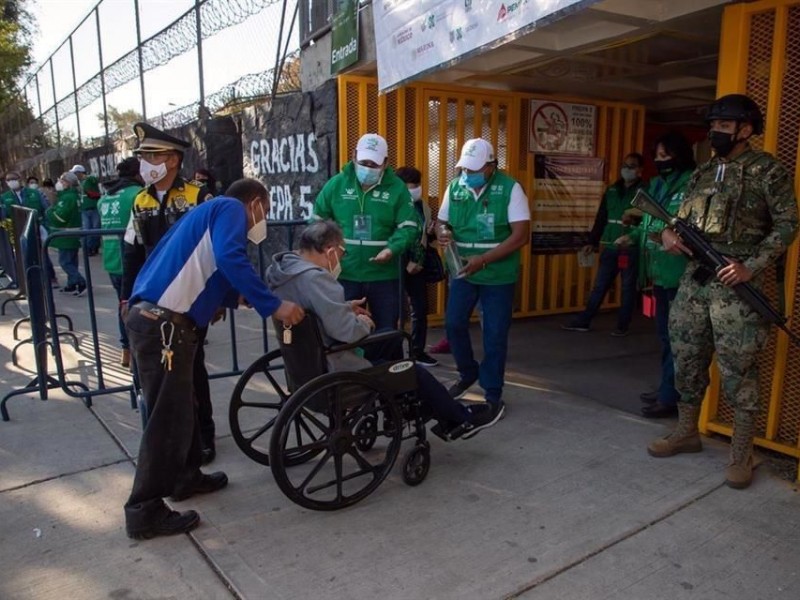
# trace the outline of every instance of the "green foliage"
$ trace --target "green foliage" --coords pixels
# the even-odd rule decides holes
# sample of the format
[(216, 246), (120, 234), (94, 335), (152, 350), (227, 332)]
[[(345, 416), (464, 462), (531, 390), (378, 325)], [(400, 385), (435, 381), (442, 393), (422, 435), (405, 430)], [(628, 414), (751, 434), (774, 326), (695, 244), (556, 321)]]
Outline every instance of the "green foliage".
[[(113, 106), (108, 105), (107, 110), (109, 122), (109, 132), (116, 132), (117, 136), (121, 139), (134, 135), (133, 126), (136, 123), (144, 120), (141, 114), (132, 109), (124, 110), (120, 110)], [(102, 125), (104, 123), (104, 116), (102, 112), (95, 115)]]
[(0, 113), (4, 110), (10, 102), (17, 98), (19, 94), (18, 80), (31, 62), (30, 48), (33, 25), (31, 17), (25, 8), (25, 0), (0, 0)]

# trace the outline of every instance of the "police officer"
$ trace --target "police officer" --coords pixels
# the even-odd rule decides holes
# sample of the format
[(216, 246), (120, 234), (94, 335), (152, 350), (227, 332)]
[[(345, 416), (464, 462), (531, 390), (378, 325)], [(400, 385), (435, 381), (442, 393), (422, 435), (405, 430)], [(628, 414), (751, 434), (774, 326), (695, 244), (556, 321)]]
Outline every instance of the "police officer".
[(388, 165), (388, 147), (385, 139), (376, 134), (366, 134), (359, 139), (352, 160), (345, 165), (341, 172), (327, 182), (315, 200), (312, 219), (333, 219), (344, 231), (346, 249), (340, 279), (347, 300), (365, 298), (378, 332), (397, 328), (400, 309), (399, 286), (399, 257), (414, 246), (420, 233), (420, 224), (406, 185)]
[[(480, 138), (468, 140), (464, 145), (457, 166), (462, 173), (447, 187), (437, 219), (447, 226), (436, 229), (440, 245), (455, 244), (464, 263), (458, 273), (451, 273), (450, 291), (446, 311), (446, 330), (460, 378), (449, 390), (453, 398), (461, 398), (477, 380), (481, 385), (497, 419), (504, 415), (502, 393), (509, 332), (512, 316), (515, 285), (519, 274), (521, 248), (528, 243), (530, 236), (530, 211), (527, 198), (519, 183), (499, 169), (492, 145)], [(480, 364), (474, 358), (469, 332), (469, 319), (479, 300), (482, 312), (483, 359)]]
[(263, 318), (273, 315), (289, 326), (299, 323), (305, 315), (303, 309), (291, 302), (282, 301), (271, 293), (249, 263), (246, 252), (247, 241), (261, 242), (266, 235), (266, 216), (269, 204), (267, 191), (260, 182), (245, 179), (231, 184), (227, 196), (202, 205), (189, 213), (165, 235), (162, 243), (150, 254), (135, 283), (126, 324), (149, 415), (142, 437), (132, 491), (125, 505), (126, 531), (129, 537), (139, 539), (182, 533), (197, 527), (200, 519), (195, 511), (170, 511), (162, 500), (169, 495), (175, 501), (181, 501), (194, 495), (218, 491), (227, 485), (228, 479), (224, 472), (205, 474), (200, 471), (201, 450), (197, 417), (191, 392), (196, 351), (202, 344), (197, 328), (206, 327), (220, 306), (237, 307), (244, 296)]
[[(179, 175), (184, 153), (190, 144), (161, 131), (146, 123), (141, 122), (133, 125), (139, 144), (134, 152), (139, 156), (140, 164), (139, 172), (145, 186), (135, 197), (123, 251), (122, 304), (126, 304), (137, 276), (146, 258), (167, 231), (180, 217), (212, 195), (206, 188), (184, 180)], [(194, 380), (204, 457), (203, 464), (211, 462), (215, 455), (215, 428), (207, 373), (204, 360), (204, 341), (208, 329), (201, 329), (198, 333), (201, 339), (195, 359)]]
[[(763, 133), (764, 124), (761, 112), (755, 102), (745, 95), (731, 94), (720, 98), (712, 104), (706, 118), (710, 128), (709, 139), (716, 156), (697, 169), (689, 183), (678, 215), (701, 230), (716, 249), (727, 257), (730, 263), (715, 274), (703, 271), (691, 261), (682, 276), (670, 317), (669, 329), (675, 362), (675, 381), (680, 395), (678, 428), (668, 436), (651, 442), (647, 450), (654, 457), (666, 457), (685, 452), (700, 452), (702, 448), (697, 426), (702, 400), (709, 382), (708, 370), (715, 350), (720, 371), (724, 396), (734, 408), (734, 425), (726, 483), (733, 488), (748, 488), (752, 479), (752, 447), (759, 407), (758, 356), (768, 336), (769, 324), (737, 296), (732, 286), (749, 281), (759, 289), (763, 284), (763, 274), (785, 252), (798, 231), (798, 213), (791, 177), (783, 165), (769, 154), (750, 148), (749, 137)], [(673, 229), (664, 229), (661, 240), (666, 250), (673, 253), (689, 252)]]

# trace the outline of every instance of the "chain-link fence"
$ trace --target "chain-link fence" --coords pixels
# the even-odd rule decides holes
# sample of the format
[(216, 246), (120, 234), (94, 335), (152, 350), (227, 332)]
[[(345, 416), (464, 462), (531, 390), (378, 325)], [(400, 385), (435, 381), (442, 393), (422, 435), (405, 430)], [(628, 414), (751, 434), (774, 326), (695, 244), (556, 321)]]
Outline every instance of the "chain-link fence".
[(247, 104), (279, 93), (299, 89), (298, 0), (180, 0), (101, 0), (22, 86), (20, 97), (0, 117), (0, 167), (4, 170), (14, 167), (28, 170), (90, 148), (116, 146), (121, 152), (132, 144), (130, 124), (141, 118), (168, 130), (217, 114), (228, 114)]

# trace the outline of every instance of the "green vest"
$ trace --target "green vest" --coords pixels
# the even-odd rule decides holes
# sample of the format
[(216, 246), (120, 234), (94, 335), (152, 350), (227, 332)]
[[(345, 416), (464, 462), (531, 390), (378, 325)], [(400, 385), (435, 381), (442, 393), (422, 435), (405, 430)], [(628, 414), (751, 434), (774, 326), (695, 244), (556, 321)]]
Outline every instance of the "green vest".
[(600, 240), (603, 245), (613, 247), (616, 240), (622, 236), (628, 234), (632, 228), (628, 226), (623, 225), (622, 218), (625, 211), (632, 208), (631, 202), (636, 193), (643, 185), (640, 179), (638, 183), (627, 188), (621, 184), (613, 184), (607, 190), (602, 201), (606, 204), (608, 219)]
[[(484, 253), (497, 246), (511, 235), (511, 228), (508, 218), (508, 208), (513, 187), (518, 182), (497, 169), (485, 186), (476, 200), (471, 190), (462, 187), (457, 179), (451, 182), (448, 189), (449, 203), (449, 211), (448, 222), (452, 229), (454, 242), (463, 258)], [(491, 263), (467, 278), (469, 282), (481, 285), (497, 285), (515, 283), (518, 278), (520, 262), (520, 253), (519, 249), (500, 260)], [(489, 224), (493, 218), (493, 228)]]
[[(141, 187), (134, 185), (130, 185), (119, 190), (112, 194), (101, 197), (97, 205), (102, 229), (126, 229), (130, 219), (134, 200)], [(122, 275), (121, 238), (117, 236), (103, 236), (102, 241), (103, 266), (108, 273)]]
[[(100, 192), (98, 179), (92, 175), (88, 175), (81, 183), (80, 208), (82, 210), (96, 209)], [(94, 198), (90, 197), (89, 193), (95, 196)]]
[[(78, 206), (79, 194), (77, 188), (69, 188), (57, 193), (57, 202), (49, 208), (46, 214), (47, 228), (53, 232), (66, 229), (75, 229), (79, 230), (81, 226), (81, 219), (80, 210)], [(76, 249), (80, 248), (81, 242), (81, 237), (69, 237), (52, 240), (51, 247), (59, 249)]]
[(21, 203), (17, 196), (13, 191), (9, 190), (0, 195), (7, 219), (12, 217), (12, 207), (20, 205), (35, 210), (42, 216), (43, 210), (41, 197), (38, 191), (26, 187), (21, 189)]

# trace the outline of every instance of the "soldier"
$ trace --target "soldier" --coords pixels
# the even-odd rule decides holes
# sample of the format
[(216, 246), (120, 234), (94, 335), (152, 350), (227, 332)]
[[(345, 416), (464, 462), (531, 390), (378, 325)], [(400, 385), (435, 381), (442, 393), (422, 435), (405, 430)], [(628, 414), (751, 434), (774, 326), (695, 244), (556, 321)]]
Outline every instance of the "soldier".
[[(709, 139), (716, 156), (697, 169), (689, 182), (678, 215), (701, 230), (712, 245), (730, 259), (730, 264), (715, 273), (706, 273), (691, 261), (682, 277), (670, 317), (669, 328), (675, 363), (675, 381), (680, 395), (678, 428), (668, 436), (651, 442), (647, 450), (654, 457), (666, 457), (685, 452), (700, 452), (702, 448), (697, 426), (702, 400), (709, 382), (708, 370), (715, 350), (721, 375), (723, 393), (735, 410), (729, 465), (726, 470), (726, 484), (733, 488), (747, 488), (752, 481), (752, 447), (758, 409), (758, 357), (768, 334), (769, 324), (737, 296), (732, 286), (749, 281), (759, 289), (763, 284), (763, 274), (787, 249), (798, 231), (798, 213), (791, 178), (784, 166), (769, 154), (752, 149), (748, 139), (763, 132), (764, 124), (758, 105), (746, 95), (733, 94), (722, 97), (712, 104), (706, 119), (710, 126)], [(673, 229), (664, 229), (661, 240), (666, 250), (674, 254), (689, 252)]]

